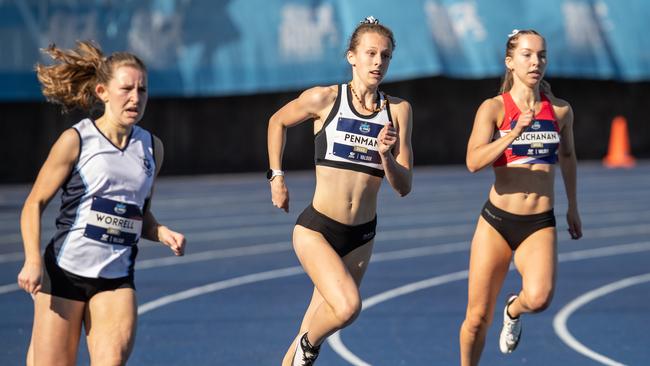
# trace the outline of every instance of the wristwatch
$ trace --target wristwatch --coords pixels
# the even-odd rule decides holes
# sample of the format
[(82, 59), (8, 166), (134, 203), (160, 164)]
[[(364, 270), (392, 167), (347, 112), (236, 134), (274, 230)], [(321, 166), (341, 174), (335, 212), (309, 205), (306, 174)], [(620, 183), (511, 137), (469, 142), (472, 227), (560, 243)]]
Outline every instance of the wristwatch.
[(266, 174), (267, 179), (270, 181), (271, 181), (277, 176), (284, 176), (284, 171), (281, 170), (269, 169)]

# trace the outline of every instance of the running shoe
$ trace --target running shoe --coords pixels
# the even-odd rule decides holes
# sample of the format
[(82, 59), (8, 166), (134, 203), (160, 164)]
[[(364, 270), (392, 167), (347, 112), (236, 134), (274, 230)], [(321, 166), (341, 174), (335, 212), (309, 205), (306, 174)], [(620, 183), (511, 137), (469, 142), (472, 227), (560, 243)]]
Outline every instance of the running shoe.
[(307, 337), (307, 333), (304, 333), (297, 344), (292, 366), (309, 366), (314, 365), (317, 358), (320, 350), (320, 346), (314, 346), (310, 344)]
[(517, 297), (517, 295), (511, 295), (507, 301), (503, 311), (503, 325), (499, 339), (499, 343), (500, 351), (505, 354), (512, 353), (516, 348), (519, 342), (522, 331), (521, 317), (514, 319), (510, 317), (507, 311), (508, 307)]

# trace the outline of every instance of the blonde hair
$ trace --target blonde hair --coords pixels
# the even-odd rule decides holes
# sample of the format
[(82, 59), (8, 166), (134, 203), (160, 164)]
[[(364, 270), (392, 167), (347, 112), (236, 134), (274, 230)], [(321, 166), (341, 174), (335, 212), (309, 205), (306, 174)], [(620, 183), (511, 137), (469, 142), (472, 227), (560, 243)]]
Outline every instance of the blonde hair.
[[(521, 35), (536, 35), (544, 39), (542, 35), (536, 31), (532, 29), (528, 29), (526, 30), (516, 30), (509, 36), (506, 44), (506, 48), (505, 57), (513, 57), (513, 53), (516, 48), (518, 44), (518, 41)], [(512, 70), (506, 69), (504, 76), (503, 75), (499, 93), (501, 94), (505, 93), (511, 90), (514, 82)], [(540, 89), (545, 93), (550, 94), (550, 84), (544, 80), (540, 80)]]
[(38, 79), (41, 85), (43, 95), (50, 102), (62, 105), (64, 112), (77, 107), (87, 111), (101, 102), (94, 91), (97, 84), (107, 84), (112, 79), (114, 70), (121, 66), (132, 66), (146, 73), (146, 65), (136, 56), (127, 52), (116, 52), (105, 58), (100, 48), (91, 41), (77, 41), (77, 48), (65, 50), (58, 48), (53, 44), (42, 50), (50, 56), (56, 63), (49, 65), (37, 64), (35, 67)]

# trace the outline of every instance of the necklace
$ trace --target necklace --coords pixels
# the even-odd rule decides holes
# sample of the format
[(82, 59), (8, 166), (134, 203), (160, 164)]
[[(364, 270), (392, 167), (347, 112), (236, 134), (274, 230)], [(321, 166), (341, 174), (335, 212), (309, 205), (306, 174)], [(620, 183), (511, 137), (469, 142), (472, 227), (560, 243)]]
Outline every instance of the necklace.
[[(386, 98), (384, 98), (384, 99), (379, 107), (374, 107), (370, 109), (366, 107), (364, 102), (360, 99), (351, 83), (353, 82), (349, 82), (348, 85), (353, 95), (357, 101), (361, 104), (362, 108), (368, 112), (375, 113), (379, 112), (380, 111), (385, 108), (386, 102)], [(373, 105), (376, 104), (373, 100)]]

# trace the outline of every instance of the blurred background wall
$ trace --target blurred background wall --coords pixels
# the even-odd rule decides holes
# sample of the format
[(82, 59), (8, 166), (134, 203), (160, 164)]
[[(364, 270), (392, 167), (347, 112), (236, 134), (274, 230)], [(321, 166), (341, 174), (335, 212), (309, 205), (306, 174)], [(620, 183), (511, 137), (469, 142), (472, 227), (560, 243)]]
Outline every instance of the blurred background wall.
[[(505, 42), (512, 29), (534, 28), (546, 36), (549, 64), (546, 76), (556, 95), (571, 102), (575, 113), (576, 148), (580, 159), (600, 159), (606, 154), (611, 121), (617, 114), (627, 117), (632, 153), (639, 158), (650, 158), (650, 131), (645, 110), (650, 104), (650, 39), (644, 33), (644, 24), (650, 17), (650, 2), (639, 0), (505, 0), (412, 0), (402, 1), (292, 0), (93, 0), (0, 0), (0, 124), (5, 132), (5, 154), (0, 170), (0, 183), (33, 181), (53, 142), (61, 132), (85, 116), (77, 111), (63, 116), (58, 107), (44, 102), (33, 69), (36, 62), (49, 62), (39, 50), (52, 42), (61, 47), (73, 47), (75, 40), (93, 39), (108, 53), (124, 49), (139, 55), (148, 64), (150, 100), (142, 124), (165, 142), (166, 156), (162, 174), (204, 174), (266, 170), (268, 165), (266, 155), (266, 125), (273, 112), (310, 86), (341, 83), (350, 80), (350, 68), (343, 55), (351, 32), (365, 16), (373, 15), (394, 31), (397, 45), (382, 91), (411, 101), (414, 113), (414, 148), (416, 165), (463, 163), (466, 145), (476, 109), (483, 100), (497, 93), (503, 68)], [(307, 123), (289, 130), (284, 169), (307, 169), (313, 166), (313, 141), (311, 124)]]

